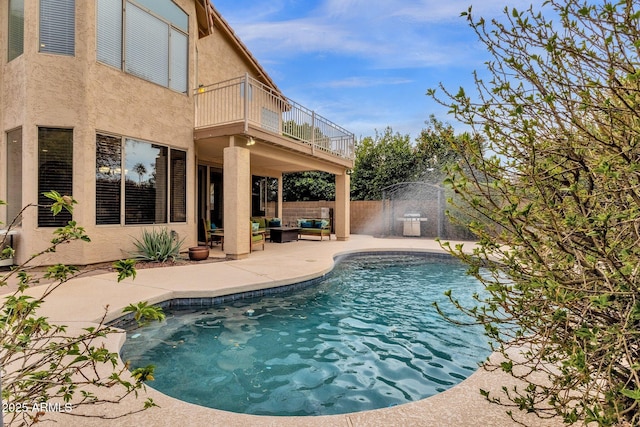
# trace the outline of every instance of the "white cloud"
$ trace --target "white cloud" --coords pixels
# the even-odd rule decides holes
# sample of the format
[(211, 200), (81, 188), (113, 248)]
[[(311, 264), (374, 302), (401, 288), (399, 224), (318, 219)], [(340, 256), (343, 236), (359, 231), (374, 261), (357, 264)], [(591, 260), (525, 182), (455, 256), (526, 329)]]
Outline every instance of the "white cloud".
[(320, 20), (308, 19), (297, 19), (293, 20), (274, 22), (265, 22), (236, 25), (236, 31), (244, 42), (260, 53), (270, 56), (285, 57), (301, 53), (318, 52), (340, 52), (352, 54), (368, 49), (369, 44), (365, 41), (358, 40), (353, 33), (343, 28), (325, 23)]
[(472, 5), (472, 12), (474, 16), (478, 17), (482, 16), (486, 19), (495, 18), (501, 16), (505, 7), (520, 9), (526, 9), (533, 3), (541, 4), (542, 0), (484, 0), (474, 2), (470, 0), (451, 0), (444, 2), (440, 0), (418, 0), (420, 1), (405, 2), (402, 6), (398, 7), (393, 15), (406, 18), (411, 21), (426, 22), (435, 22), (458, 21), (462, 12), (466, 12)]
[(325, 82), (317, 86), (336, 89), (339, 88), (361, 88), (377, 86), (399, 85), (412, 83), (413, 81), (409, 79), (392, 77), (390, 78), (355, 77), (349, 77), (344, 79)]
[[(290, 19), (283, 17), (281, 8), (288, 7), (285, 1), (273, 3), (266, 2), (269, 11), (256, 14), (249, 11), (245, 14), (230, 17), (231, 24), (244, 42), (261, 58), (291, 58), (298, 54), (331, 53), (360, 58), (367, 61), (369, 66), (377, 68), (409, 68), (453, 64), (463, 61), (481, 62), (475, 58), (479, 52), (468, 42), (475, 39), (464, 19), (459, 17), (460, 13), (468, 8), (467, 0), (455, 0), (444, 2), (436, 0), (420, 0), (400, 2), (396, 0), (324, 0), (315, 8), (308, 8), (306, 16)], [(479, 13), (498, 14), (502, 9), (497, 0), (486, 0), (477, 7)]]
[[(416, 136), (431, 112), (446, 118), (446, 109), (425, 96), (426, 89), (442, 82), (449, 89), (472, 84), (471, 73), (473, 69), (483, 69), (488, 54), (460, 13), (467, 10), (471, 0), (248, 0), (240, 7), (236, 0), (219, 0), (219, 8), (236, 32), (263, 65), (268, 65), (268, 71), (288, 96), (359, 135), (371, 135), (374, 129), (382, 130), (390, 124), (395, 131)], [(473, 15), (489, 19), (503, 16), (504, 3), (523, 10), (532, 2), (539, 5), (544, 0), (475, 0)], [(231, 13), (227, 14), (222, 6), (226, 2)], [(303, 75), (306, 68), (312, 75)]]

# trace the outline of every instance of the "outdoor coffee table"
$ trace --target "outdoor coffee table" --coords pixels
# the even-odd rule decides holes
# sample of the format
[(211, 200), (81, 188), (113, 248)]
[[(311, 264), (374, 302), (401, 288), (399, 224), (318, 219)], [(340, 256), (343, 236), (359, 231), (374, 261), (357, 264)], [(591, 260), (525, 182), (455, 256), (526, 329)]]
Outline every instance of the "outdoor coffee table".
[(290, 227), (275, 227), (269, 228), (270, 234), (270, 238), (272, 242), (281, 243), (289, 242), (298, 240), (299, 232), (300, 228)]

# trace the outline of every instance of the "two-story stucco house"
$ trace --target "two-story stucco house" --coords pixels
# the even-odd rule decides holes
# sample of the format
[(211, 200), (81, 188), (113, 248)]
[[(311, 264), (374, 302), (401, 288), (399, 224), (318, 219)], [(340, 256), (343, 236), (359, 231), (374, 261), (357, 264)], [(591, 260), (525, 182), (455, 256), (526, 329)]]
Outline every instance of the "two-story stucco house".
[[(133, 249), (132, 238), (140, 236), (144, 227), (169, 227), (191, 246), (198, 242), (198, 224), (203, 219), (224, 227), (224, 250), (229, 258), (241, 258), (250, 254), (250, 216), (265, 214), (262, 194), (255, 195), (257, 186), (267, 180), (278, 189), (271, 215), (282, 217), (282, 173), (317, 169), (336, 175), (335, 233), (338, 239), (349, 238), (349, 174), (353, 164), (353, 134), (286, 98), (208, 0), (9, 0), (0, 6), (0, 196), (9, 206), (0, 206), (0, 220), (6, 223), (26, 204), (48, 202), (41, 194), (49, 189), (72, 195), (78, 202), (72, 218), (85, 228), (93, 242), (48, 255), (46, 262), (69, 262), (85, 264), (121, 258)], [(67, 213), (54, 217), (45, 207), (25, 211), (15, 239), (16, 263), (46, 246), (54, 229), (72, 219)]]

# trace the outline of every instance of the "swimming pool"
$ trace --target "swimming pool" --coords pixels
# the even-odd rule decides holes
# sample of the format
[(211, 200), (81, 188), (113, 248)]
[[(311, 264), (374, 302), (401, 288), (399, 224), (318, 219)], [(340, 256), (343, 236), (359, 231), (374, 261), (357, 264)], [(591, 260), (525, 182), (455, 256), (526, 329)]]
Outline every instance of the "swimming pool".
[(391, 406), (421, 399), (448, 389), (472, 374), (491, 351), (480, 328), (455, 326), (440, 318), (432, 304), (435, 300), (454, 317), (460, 314), (447, 303), (443, 292), (451, 288), (461, 302), (471, 306), (473, 293), (481, 293), (481, 284), (464, 274), (466, 268), (459, 264), (410, 255), (368, 255), (349, 257), (340, 261), (330, 276), (317, 286), (292, 293), (239, 301), (219, 306), (169, 312), (165, 322), (129, 332), (121, 357), (131, 362), (132, 368), (152, 364), (156, 366), (155, 381), (149, 384), (163, 393), (191, 403), (241, 413), (267, 415), (322, 415), (346, 413)]

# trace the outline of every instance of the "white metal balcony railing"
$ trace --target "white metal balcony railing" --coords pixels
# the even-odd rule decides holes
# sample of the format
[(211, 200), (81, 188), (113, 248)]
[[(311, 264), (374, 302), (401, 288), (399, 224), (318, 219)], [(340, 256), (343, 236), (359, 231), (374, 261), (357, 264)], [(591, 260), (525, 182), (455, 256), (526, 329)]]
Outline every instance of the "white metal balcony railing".
[(245, 131), (248, 131), (249, 124), (311, 146), (313, 148), (343, 158), (352, 160), (354, 156), (354, 135), (341, 127), (297, 103), (285, 97), (258, 81), (247, 75), (196, 89), (195, 97), (196, 113), (195, 123), (196, 129), (233, 123), (243, 122)]

